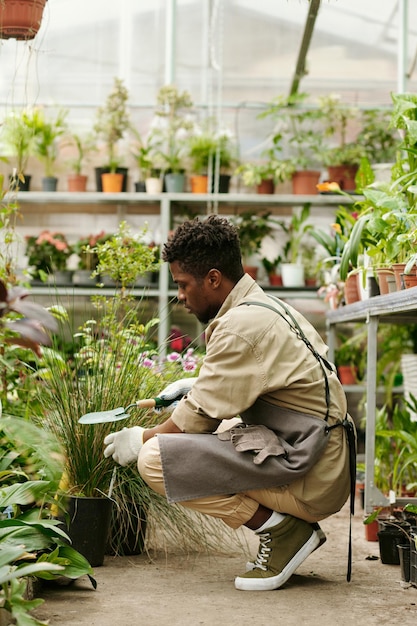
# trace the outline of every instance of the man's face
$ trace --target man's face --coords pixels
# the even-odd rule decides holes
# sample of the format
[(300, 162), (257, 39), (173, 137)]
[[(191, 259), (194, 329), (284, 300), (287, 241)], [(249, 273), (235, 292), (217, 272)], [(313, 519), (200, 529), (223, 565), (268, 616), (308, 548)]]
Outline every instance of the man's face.
[(212, 282), (208, 273), (203, 279), (197, 279), (192, 275), (181, 270), (177, 261), (170, 264), (170, 269), (172, 277), (178, 288), (178, 300), (182, 303), (189, 313), (194, 314), (200, 322), (205, 324), (215, 317), (221, 306), (219, 302), (217, 290), (213, 288)]

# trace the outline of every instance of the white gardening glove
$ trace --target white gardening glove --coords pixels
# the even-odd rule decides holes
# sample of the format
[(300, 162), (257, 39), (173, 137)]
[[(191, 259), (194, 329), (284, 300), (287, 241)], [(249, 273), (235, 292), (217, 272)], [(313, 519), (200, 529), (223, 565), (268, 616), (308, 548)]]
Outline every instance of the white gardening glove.
[(139, 426), (135, 426), (130, 428), (124, 428), (120, 431), (113, 433), (111, 433), (104, 438), (104, 443), (106, 446), (104, 453), (105, 458), (112, 456), (114, 461), (124, 467), (132, 463), (137, 461), (140, 450), (143, 445), (143, 434), (145, 429)]
[(165, 401), (172, 401), (169, 406), (162, 409), (160, 408), (155, 409), (155, 412), (159, 413), (163, 410), (172, 412), (177, 405), (179, 400), (184, 396), (188, 394), (198, 377), (191, 377), (187, 378), (180, 379), (168, 385), (162, 392), (158, 394), (158, 397)]

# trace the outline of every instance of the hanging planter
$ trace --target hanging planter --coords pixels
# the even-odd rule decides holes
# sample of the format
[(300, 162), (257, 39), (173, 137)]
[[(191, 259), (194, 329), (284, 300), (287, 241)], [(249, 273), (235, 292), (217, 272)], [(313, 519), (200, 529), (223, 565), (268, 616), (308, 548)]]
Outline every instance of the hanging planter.
[(2, 0), (0, 3), (0, 38), (5, 39), (14, 38), (18, 40), (29, 40), (34, 39), (39, 30), (41, 23), (44, 9), (47, 0)]

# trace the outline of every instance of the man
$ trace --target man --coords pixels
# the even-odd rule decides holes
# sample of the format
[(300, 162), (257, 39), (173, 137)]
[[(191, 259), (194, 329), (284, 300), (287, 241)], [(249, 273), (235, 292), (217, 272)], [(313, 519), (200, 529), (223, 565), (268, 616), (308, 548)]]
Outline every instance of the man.
[[(135, 427), (110, 434), (105, 439), (105, 455), (124, 465), (136, 461), (141, 476), (156, 492), (166, 495), (168, 500), (221, 519), (232, 529), (244, 525), (259, 535), (259, 550), (255, 561), (235, 581), (235, 588), (243, 590), (271, 590), (281, 587), (308, 556), (326, 540), (317, 522), (340, 510), (349, 495), (349, 450), (343, 423), (346, 417), (346, 398), (333, 366), (326, 361), (327, 347), (311, 324), (291, 306), (272, 299), (243, 271), (238, 233), (227, 219), (212, 215), (203, 221), (197, 218), (180, 225), (163, 248), (163, 260), (168, 262), (173, 279), (178, 287), (178, 300), (206, 326), (206, 355), (197, 379), (176, 381), (159, 395), (172, 400), (185, 393), (165, 422), (150, 429)], [(229, 420), (238, 416), (242, 417), (242, 424), (227, 431), (214, 434), (222, 420)]]

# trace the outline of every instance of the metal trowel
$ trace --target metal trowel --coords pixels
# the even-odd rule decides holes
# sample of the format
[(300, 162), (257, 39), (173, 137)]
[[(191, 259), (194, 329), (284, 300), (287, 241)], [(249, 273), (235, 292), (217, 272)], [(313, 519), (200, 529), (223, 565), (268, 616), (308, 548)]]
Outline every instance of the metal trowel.
[(98, 424), (122, 420), (129, 417), (128, 411), (132, 408), (163, 408), (168, 406), (180, 398), (169, 399), (169, 400), (158, 398), (152, 398), (139, 400), (125, 407), (118, 407), (110, 410), (87, 413), (81, 416), (78, 423), (85, 424)]

